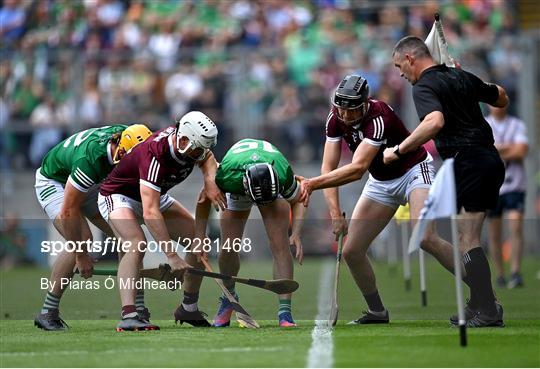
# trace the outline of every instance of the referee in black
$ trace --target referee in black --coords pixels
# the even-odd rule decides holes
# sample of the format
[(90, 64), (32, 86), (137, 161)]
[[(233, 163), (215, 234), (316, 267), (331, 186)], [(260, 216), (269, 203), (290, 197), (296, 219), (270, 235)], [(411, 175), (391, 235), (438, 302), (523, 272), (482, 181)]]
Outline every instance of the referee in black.
[[(459, 247), (462, 254), (465, 272), (464, 281), (470, 288), (470, 298), (465, 310), (468, 327), (504, 326), (502, 305), (497, 302), (492, 289), (489, 263), (481, 246), (481, 231), (487, 210), (495, 207), (498, 199), (499, 189), (503, 182), (505, 173), (505, 167), (494, 145), (493, 134), (481, 111), (479, 101), (498, 107), (505, 107), (508, 103), (508, 98), (504, 89), (497, 85), (483, 82), (480, 78), (461, 69), (438, 65), (434, 62), (426, 45), (419, 37), (407, 36), (399, 41), (394, 48), (393, 61), (403, 77), (413, 85), (413, 97), (418, 115), (421, 122), (411, 135), (400, 144), (384, 151), (384, 161), (388, 164), (399, 159), (402, 155), (414, 150), (431, 139), (435, 140), (436, 148), (443, 159), (454, 158), (454, 166), (457, 196), (459, 243)], [(457, 316), (450, 319), (453, 324), (457, 324)]]

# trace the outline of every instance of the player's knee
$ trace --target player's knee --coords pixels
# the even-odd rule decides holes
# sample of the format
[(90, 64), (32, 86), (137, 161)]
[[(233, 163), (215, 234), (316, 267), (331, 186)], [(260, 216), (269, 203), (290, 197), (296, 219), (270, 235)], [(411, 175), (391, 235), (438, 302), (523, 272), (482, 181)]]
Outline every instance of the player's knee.
[(350, 249), (352, 248), (348, 248), (343, 250), (342, 256), (345, 261), (348, 265), (355, 265), (357, 264), (359, 259), (363, 258), (366, 254), (360, 250)]

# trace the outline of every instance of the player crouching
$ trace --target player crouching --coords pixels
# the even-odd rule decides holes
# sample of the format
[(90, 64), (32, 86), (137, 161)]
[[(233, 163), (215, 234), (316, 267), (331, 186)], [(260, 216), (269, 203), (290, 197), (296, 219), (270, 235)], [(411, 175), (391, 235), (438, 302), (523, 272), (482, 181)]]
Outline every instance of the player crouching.
[[(134, 149), (110, 174), (101, 187), (98, 201), (101, 214), (109, 223), (117, 236), (129, 246), (119, 265), (118, 276), (120, 286), (126, 281), (138, 280), (139, 266), (142, 262), (146, 249), (146, 239), (141, 226), (143, 221), (155, 240), (166, 255), (172, 270), (184, 271), (191, 266), (202, 267), (195, 254), (188, 252), (185, 261), (177, 254), (173, 240), (193, 239), (195, 235), (195, 222), (190, 213), (177, 201), (166, 193), (172, 188), (185, 180), (197, 164), (203, 173), (206, 193), (215, 206), (225, 209), (225, 198), (214, 182), (217, 163), (210, 149), (216, 144), (218, 131), (215, 125), (207, 116), (200, 112), (192, 111), (183, 116), (176, 124), (157, 132), (145, 142)], [(201, 277), (188, 274), (184, 276), (184, 299), (174, 313), (175, 321), (186, 322), (194, 326), (210, 326), (204, 314), (198, 310), (198, 300)], [(135, 290), (130, 282), (123, 288), (119, 288), (122, 305), (122, 318), (117, 327), (117, 331), (130, 330), (156, 330), (158, 326), (151, 324), (140, 315), (135, 306)]]
[[(216, 183), (222, 191), (226, 192), (227, 200), (227, 208), (221, 215), (221, 238), (223, 242), (230, 245), (236, 239), (242, 239), (246, 222), (249, 216), (253, 203), (257, 206), (262, 216), (268, 237), (273, 259), (274, 278), (293, 279), (293, 260), (289, 246), (294, 245), (296, 249), (296, 258), (301, 265), (303, 256), (300, 232), (305, 209), (300, 201), (300, 191), (292, 169), (286, 159), (276, 147), (265, 141), (252, 139), (245, 139), (238, 142), (230, 148), (221, 162), (216, 175)], [(223, 247), (218, 256), (220, 272), (236, 276), (240, 268), (240, 259), (237, 251)], [(281, 294), (279, 298), (278, 320), (281, 327), (296, 326), (291, 313), (291, 294)], [(219, 308), (212, 325), (219, 327), (229, 326), (233, 308), (226, 296), (221, 296)], [(203, 198), (198, 203), (197, 215), (198, 227), (206, 229), (206, 219), (202, 218), (208, 213), (210, 203)], [(228, 290), (237, 298), (234, 281), (225, 280), (224, 283)], [(293, 214), (292, 236), (288, 237), (289, 223), (291, 207)]]
[[(112, 230), (99, 213), (97, 203), (99, 184), (127, 152), (151, 135), (150, 130), (141, 123), (129, 126), (123, 125), (107, 126), (83, 131), (75, 134), (58, 144), (47, 153), (36, 173), (35, 189), (40, 205), (61, 235), (68, 241), (92, 241), (92, 236), (87, 219), (110, 237), (114, 236)], [(59, 316), (59, 304), (67, 284), (61, 282), (73, 277), (75, 265), (83, 278), (92, 277), (94, 261), (85, 249), (80, 252), (61, 251), (54, 263), (49, 280), (52, 286), (48, 291), (41, 311), (34, 320), (35, 326), (45, 330), (65, 330), (66, 324)], [(143, 300), (140, 305), (144, 308)]]

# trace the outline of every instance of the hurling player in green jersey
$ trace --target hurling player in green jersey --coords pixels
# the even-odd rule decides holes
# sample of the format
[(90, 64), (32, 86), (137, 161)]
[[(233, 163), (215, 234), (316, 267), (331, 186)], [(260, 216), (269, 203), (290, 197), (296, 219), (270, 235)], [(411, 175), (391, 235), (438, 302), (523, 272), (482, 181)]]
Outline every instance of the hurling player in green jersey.
[[(221, 248), (218, 259), (220, 272), (236, 276), (240, 268), (239, 254), (232, 249), (235, 240), (242, 239), (246, 222), (249, 216), (253, 203), (259, 208), (265, 226), (274, 263), (274, 278), (293, 279), (293, 259), (289, 246), (294, 244), (296, 251), (296, 258), (301, 265), (303, 254), (300, 233), (305, 209), (299, 201), (299, 186), (288, 162), (278, 149), (267, 141), (252, 139), (244, 139), (231, 146), (220, 164), (216, 174), (216, 185), (227, 194), (227, 208), (223, 213), (221, 219)], [(291, 294), (281, 294), (279, 298), (278, 320), (281, 327), (296, 326), (291, 313)], [(225, 296), (221, 296), (219, 308), (212, 325), (219, 327), (229, 326), (233, 308)], [(196, 218), (198, 235), (205, 234), (206, 222), (210, 208), (210, 203), (202, 192), (198, 204)], [(238, 297), (235, 291), (234, 282), (224, 281), (225, 285), (234, 296)], [(293, 221), (291, 238), (288, 237), (291, 208)]]
[[(151, 135), (150, 130), (142, 124), (130, 125), (116, 125), (90, 129), (76, 133), (52, 148), (43, 159), (41, 167), (37, 169), (35, 187), (36, 195), (41, 206), (60, 234), (68, 241), (80, 241), (93, 240), (87, 219), (109, 236), (114, 237), (114, 233), (101, 216), (97, 207), (98, 185), (128, 151)], [(54, 263), (49, 281), (50, 285), (42, 310), (36, 317), (34, 322), (36, 326), (45, 330), (64, 330), (65, 324), (59, 316), (59, 303), (66, 286), (62, 281), (72, 278), (75, 266), (83, 278), (92, 277), (94, 261), (87, 251), (87, 244), (82, 244), (78, 252), (61, 251)]]

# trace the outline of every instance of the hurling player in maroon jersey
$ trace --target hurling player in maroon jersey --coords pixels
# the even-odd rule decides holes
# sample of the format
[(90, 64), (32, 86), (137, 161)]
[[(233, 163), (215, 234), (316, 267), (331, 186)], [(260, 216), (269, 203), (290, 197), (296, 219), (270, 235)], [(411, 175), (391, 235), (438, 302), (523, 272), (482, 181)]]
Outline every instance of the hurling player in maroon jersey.
[[(226, 199), (214, 182), (217, 163), (210, 149), (215, 145), (218, 131), (214, 123), (203, 113), (194, 110), (183, 116), (176, 124), (155, 133), (137, 148), (125, 156), (124, 160), (112, 171), (101, 187), (98, 202), (101, 214), (111, 225), (117, 236), (125, 243), (129, 242), (129, 249), (121, 260), (118, 271), (119, 282), (133, 281), (138, 279), (139, 270), (146, 250), (146, 238), (139, 222), (144, 222), (161, 250), (165, 253), (172, 269), (183, 271), (191, 266), (202, 267), (195, 254), (187, 251), (185, 260), (178, 256), (174, 241), (180, 238), (193, 240), (195, 236), (195, 222), (191, 214), (177, 201), (167, 194), (168, 190), (185, 180), (197, 164), (204, 176), (204, 186), (206, 195), (215, 206), (225, 210)], [(201, 278), (187, 273), (183, 282), (184, 297), (183, 301), (174, 313), (175, 321), (186, 322), (195, 326), (210, 326), (197, 304)], [(160, 328), (149, 323), (136, 308), (135, 289), (128, 284), (119, 290), (122, 303), (122, 321), (117, 325), (117, 330), (152, 330)]]
[[(307, 206), (311, 192), (318, 189), (324, 189), (324, 195), (332, 217), (333, 231), (336, 235), (349, 233), (343, 248), (343, 256), (368, 305), (368, 311), (361, 317), (351, 323), (358, 324), (389, 323), (389, 315), (379, 295), (373, 270), (366, 253), (371, 243), (390, 221), (399, 206), (410, 202), (411, 219), (417, 219), (427, 197), (430, 185), (434, 176), (434, 169), (431, 163), (432, 158), (423, 147), (401, 156), (401, 160), (390, 166), (383, 164), (383, 148), (395, 146), (410, 134), (400, 119), (386, 103), (369, 98), (369, 85), (365, 79), (357, 75), (350, 75), (345, 77), (338, 86), (332, 99), (332, 107), (326, 122), (326, 139), (320, 176), (308, 179), (301, 178), (302, 201)], [(338, 187), (360, 179), (367, 170), (370, 176), (354, 209), (349, 228), (340, 208)], [(451, 245), (437, 236), (434, 228), (430, 228), (422, 245), (423, 248), (433, 254), (447, 269), (452, 270), (453, 264)], [(354, 154), (351, 163), (337, 169), (340, 161), (342, 139)], [(399, 154), (399, 147), (395, 152)]]

